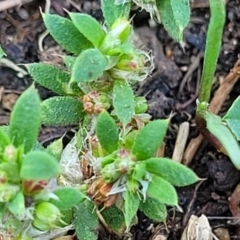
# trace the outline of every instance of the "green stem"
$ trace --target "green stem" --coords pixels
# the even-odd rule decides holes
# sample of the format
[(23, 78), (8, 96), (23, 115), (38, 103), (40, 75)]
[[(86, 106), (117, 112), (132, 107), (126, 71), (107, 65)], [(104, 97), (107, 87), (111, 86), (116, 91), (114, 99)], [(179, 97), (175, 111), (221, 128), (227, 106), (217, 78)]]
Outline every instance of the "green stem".
[(199, 96), (199, 102), (209, 102), (211, 91), (212, 82), (216, 68), (217, 62), (219, 55), (221, 47), (221, 42), (224, 24), (225, 22), (225, 0), (209, 0), (210, 6), (211, 16), (207, 34), (206, 50), (205, 50), (203, 70), (201, 81)]

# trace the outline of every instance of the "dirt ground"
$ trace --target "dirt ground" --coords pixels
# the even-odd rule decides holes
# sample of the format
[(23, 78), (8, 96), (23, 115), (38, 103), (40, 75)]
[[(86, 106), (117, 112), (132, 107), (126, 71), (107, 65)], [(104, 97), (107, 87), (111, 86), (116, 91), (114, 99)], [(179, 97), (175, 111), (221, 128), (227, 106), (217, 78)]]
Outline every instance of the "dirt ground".
[[(185, 46), (184, 51), (181, 46), (170, 38), (162, 26), (150, 21), (149, 15), (143, 11), (134, 11), (134, 24), (136, 32), (135, 38), (136, 44), (152, 50), (154, 57), (155, 69), (152, 76), (138, 86), (136, 92), (147, 97), (149, 105), (149, 113), (155, 118), (165, 118), (174, 113), (165, 143), (165, 156), (171, 157), (173, 152), (179, 125), (185, 121), (190, 124), (190, 130), (188, 141), (198, 135), (194, 118), (198, 89), (203, 62), (203, 53), (205, 48), (206, 32), (209, 21), (208, 0), (195, 0), (192, 4), (192, 12), (191, 21), (184, 33)], [(225, 155), (219, 153), (205, 141), (198, 150), (190, 166), (200, 177), (206, 179), (199, 185), (178, 189), (179, 201), (182, 212), (169, 208), (169, 214), (166, 224), (158, 224), (151, 221), (139, 213), (139, 224), (133, 227), (131, 231), (132, 235), (130, 239), (140, 240), (156, 240), (162, 239), (179, 240), (189, 219), (193, 214), (199, 216), (203, 214), (207, 216), (213, 232), (220, 240), (235, 239), (240, 239), (240, 227), (238, 219), (240, 215), (239, 203), (240, 197), (236, 200), (235, 210), (230, 212), (229, 200), (240, 179), (240, 174)], [(24, 66), (15, 64), (37, 62), (41, 61), (59, 64), (58, 54), (62, 51), (48, 34), (41, 42), (45, 28), (41, 18), (39, 7), (45, 9), (45, 0), (36, 0), (29, 3), (0, 12), (0, 38), (1, 44), (7, 56), (0, 64), (0, 125), (8, 124), (10, 112), (16, 100), (32, 81), (25, 71)], [(221, 54), (218, 63), (214, 88), (218, 88), (219, 84), (231, 70), (238, 59), (240, 43), (240, 0), (229, 0), (227, 4), (227, 16), (223, 38)], [(70, 11), (79, 11), (90, 14), (101, 22), (103, 19), (99, 1), (84, 0), (71, 0), (65, 1), (51, 0), (50, 12), (66, 16), (64, 8)], [(71, 128), (47, 127), (42, 127), (39, 139), (42, 144), (45, 145), (67, 132), (65, 139), (67, 143), (71, 134)], [(237, 83), (221, 110), (220, 115), (224, 114), (232, 102), (240, 93), (240, 83)], [(99, 239), (119, 239), (101, 229)], [(43, 100), (54, 94), (44, 88), (38, 87)], [(193, 238), (199, 240), (208, 238)]]

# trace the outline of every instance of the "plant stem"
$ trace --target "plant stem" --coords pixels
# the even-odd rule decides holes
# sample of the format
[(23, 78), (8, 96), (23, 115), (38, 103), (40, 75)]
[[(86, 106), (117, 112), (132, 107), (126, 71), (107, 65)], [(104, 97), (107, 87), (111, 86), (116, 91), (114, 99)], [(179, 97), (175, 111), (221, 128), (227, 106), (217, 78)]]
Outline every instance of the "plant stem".
[(225, 19), (225, 0), (210, 0), (210, 6), (211, 16), (207, 34), (206, 50), (205, 50), (203, 70), (201, 81), (199, 96), (199, 102), (209, 102), (211, 91), (212, 81), (216, 69), (217, 61), (220, 52), (221, 46), (221, 41)]

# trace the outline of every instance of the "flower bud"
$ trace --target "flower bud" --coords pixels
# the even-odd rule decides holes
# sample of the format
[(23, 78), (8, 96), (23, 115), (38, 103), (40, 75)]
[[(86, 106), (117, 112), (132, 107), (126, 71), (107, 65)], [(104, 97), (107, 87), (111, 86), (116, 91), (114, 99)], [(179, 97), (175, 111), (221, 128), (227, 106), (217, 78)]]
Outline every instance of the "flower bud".
[(139, 182), (133, 179), (129, 179), (127, 182), (127, 189), (132, 192), (134, 192), (138, 191), (140, 183), (139, 185)]
[(18, 150), (12, 145), (8, 145), (10, 146), (6, 146), (3, 153), (3, 160), (8, 162), (13, 161), (17, 161), (18, 157)]
[(106, 93), (102, 92), (93, 91), (83, 96), (83, 106), (85, 111), (90, 114), (98, 114), (103, 110), (108, 110), (110, 107), (111, 106), (108, 95)]
[(113, 163), (109, 164), (108, 164), (103, 168), (102, 168), (101, 172), (103, 179), (104, 177), (105, 182), (110, 183), (115, 181), (121, 176), (121, 172), (119, 170), (115, 168), (115, 164)]
[(0, 185), (0, 202), (7, 202), (14, 198), (17, 193), (18, 193), (20, 189), (19, 186), (8, 184), (3, 184), (5, 185)]
[(131, 33), (131, 25), (129, 21), (124, 18), (120, 18), (116, 20), (111, 27), (110, 31), (107, 34), (103, 40), (100, 46), (100, 49), (103, 53), (107, 53), (106, 54), (113, 49), (120, 46), (130, 35)]
[(135, 181), (139, 181), (143, 179), (146, 173), (146, 166), (144, 162), (138, 162), (135, 166), (134, 171), (133, 169), (132, 179), (137, 180)]
[(132, 156), (129, 150), (123, 149), (122, 149), (118, 152), (117, 157), (117, 158), (114, 163), (115, 164), (115, 168), (121, 172), (121, 173), (126, 174), (127, 174), (131, 172), (135, 164), (135, 162), (132, 158)]
[(129, 21), (127, 19), (123, 18), (119, 18), (112, 24), (110, 32), (114, 37), (120, 39), (122, 43), (123, 42), (126, 40), (127, 40), (131, 33), (131, 25)]
[(45, 188), (48, 183), (48, 181), (46, 180), (37, 181), (31, 180), (23, 180), (22, 185), (23, 190), (25, 195), (29, 196), (33, 196), (37, 194)]
[(40, 230), (45, 231), (51, 230), (51, 229), (60, 225), (64, 222), (61, 219), (61, 213), (59, 209), (53, 204), (48, 202), (43, 202), (39, 204), (38, 204), (35, 209), (35, 214), (33, 224), (33, 226)]
[(147, 111), (148, 107), (147, 101), (145, 97), (141, 96), (137, 97), (135, 99), (135, 113), (138, 114), (145, 113)]
[(1, 170), (0, 171), (0, 184), (3, 184), (7, 183), (8, 179), (7, 173), (5, 171)]

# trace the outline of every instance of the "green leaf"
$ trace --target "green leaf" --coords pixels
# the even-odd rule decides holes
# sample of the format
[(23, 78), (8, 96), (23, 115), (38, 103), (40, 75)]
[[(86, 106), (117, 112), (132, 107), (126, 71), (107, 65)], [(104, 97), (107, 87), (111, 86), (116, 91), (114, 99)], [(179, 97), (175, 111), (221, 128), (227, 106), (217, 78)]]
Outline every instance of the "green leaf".
[(20, 192), (9, 202), (8, 207), (9, 211), (14, 215), (20, 218), (24, 217), (26, 209), (25, 204), (25, 200), (24, 196), (22, 192)]
[(72, 71), (73, 66), (76, 60), (76, 57), (67, 55), (65, 56), (63, 56), (63, 61), (69, 71)]
[(234, 134), (238, 141), (240, 141), (240, 111), (239, 113), (240, 105), (240, 95), (233, 103), (226, 114), (222, 119), (223, 121), (227, 122), (228, 126), (231, 130), (233, 134)]
[(132, 153), (135, 154), (138, 160), (145, 160), (153, 156), (162, 142), (166, 134), (166, 133), (168, 126), (169, 120), (156, 120), (149, 123), (144, 127), (140, 130), (135, 139), (135, 141), (132, 149)]
[(61, 138), (59, 139), (58, 139), (53, 142), (49, 145), (48, 146), (46, 150), (46, 151), (56, 159), (59, 161), (60, 161), (62, 152), (63, 150), (63, 139)]
[(88, 200), (86, 200), (82, 202), (75, 208), (74, 209), (74, 228), (75, 228), (78, 239), (85, 240), (97, 240), (98, 238), (98, 230), (99, 226), (98, 221), (98, 217), (96, 212), (96, 208), (92, 202)]
[(17, 147), (24, 144), (24, 151), (26, 152), (30, 151), (34, 144), (37, 139), (39, 129), (40, 125), (40, 110), (41, 112), (40, 103), (40, 99), (38, 95), (37, 90), (32, 86), (25, 91), (19, 98), (16, 103), (11, 114), (10, 121), (10, 127), (9, 129), (10, 137), (15, 147)]
[(207, 128), (211, 134), (219, 140), (222, 145), (224, 149), (225, 154), (227, 154), (230, 158), (235, 167), (240, 170), (240, 158), (239, 160), (240, 152), (240, 147), (238, 141), (228, 127), (223, 123), (221, 118), (218, 116), (214, 114), (207, 111), (205, 111), (204, 115), (203, 113), (204, 118), (207, 122)]
[(11, 142), (9, 136), (6, 132), (2, 126), (0, 126), (0, 147), (4, 148), (6, 146), (10, 145)]
[(60, 95), (66, 95), (68, 91), (67, 90), (68, 83), (70, 80), (70, 76), (68, 73), (57, 67), (49, 64), (41, 63), (33, 63), (31, 64), (27, 64), (25, 65), (28, 71), (35, 81), (39, 83), (41, 85), (47, 88)]
[(140, 204), (140, 199), (138, 195), (138, 194), (132, 192), (128, 190), (125, 192), (124, 199), (124, 208), (125, 220), (127, 228), (129, 228), (131, 224), (133, 219), (137, 212)]
[(111, 117), (107, 111), (103, 111), (98, 115), (97, 119), (96, 128), (96, 133), (99, 141), (102, 147), (109, 153), (111, 153), (117, 149), (118, 147), (119, 136), (118, 129), (115, 122), (112, 117)]
[(32, 151), (25, 155), (23, 158), (21, 166), (20, 174), (21, 178), (25, 179), (26, 180), (33, 180), (37, 181), (42, 180), (48, 180), (54, 177), (57, 177), (60, 172), (60, 168), (56, 159), (47, 153), (46, 152), (35, 150), (37, 151)]
[(83, 116), (83, 108), (82, 103), (78, 100), (74, 98), (70, 97), (52, 97), (42, 102), (41, 107), (41, 118), (42, 124), (51, 125), (62, 125), (60, 126), (66, 125), (75, 124), (79, 123)]
[(101, 211), (101, 213), (105, 221), (112, 231), (114, 231), (114, 233), (121, 236), (122, 235), (123, 235), (126, 229), (125, 220), (123, 212), (120, 209), (113, 205), (113, 206), (106, 208), (105, 209)]
[(130, 10), (131, 6), (131, 2), (129, 1), (121, 5), (115, 5), (115, 0), (101, 0), (101, 7), (103, 12), (104, 18), (108, 27), (110, 28), (110, 27), (118, 18), (122, 17), (129, 18)]
[(106, 57), (97, 49), (88, 49), (84, 51), (77, 57), (72, 69), (71, 83), (72, 82), (79, 82), (77, 83), (86, 82), (90, 82), (96, 80), (97, 78), (102, 76), (105, 69), (108, 63)]
[(147, 195), (152, 198), (153, 198), (160, 202), (164, 204), (175, 206), (177, 206), (178, 200), (177, 194), (175, 188), (168, 182), (162, 178), (155, 175), (154, 174), (151, 181), (149, 184), (147, 191)]
[(74, 24), (81, 33), (96, 47), (98, 47), (101, 43), (106, 34), (105, 33), (101, 25), (92, 17), (90, 15), (78, 13), (69, 13), (70, 17)]
[(146, 165), (146, 169), (151, 173), (155, 174), (161, 177), (172, 184), (179, 187), (189, 185), (194, 183), (199, 180), (198, 176), (189, 168), (179, 163), (167, 158), (151, 158), (145, 161)]
[(165, 222), (167, 215), (167, 210), (165, 204), (164, 204), (160, 202), (155, 199), (151, 198), (148, 197), (145, 202), (141, 202), (139, 209), (148, 217), (153, 220), (159, 222)]
[(156, 4), (159, 12), (160, 12), (161, 20), (165, 28), (171, 37), (180, 42), (184, 41), (183, 40), (183, 31), (184, 29), (188, 24), (190, 20), (190, 11), (189, 0), (156, 0)]
[(70, 20), (60, 16), (53, 14), (42, 14), (44, 22), (47, 28), (54, 39), (64, 48), (68, 51), (75, 54), (78, 54), (84, 50), (92, 47), (92, 45), (78, 30)]
[(0, 58), (2, 58), (5, 54), (0, 44)]
[(60, 200), (52, 199), (51, 198), (50, 202), (57, 206), (60, 211), (64, 211), (72, 209), (75, 206), (81, 202), (85, 199), (86, 199), (86, 196), (78, 190), (74, 188), (70, 187), (66, 187), (64, 188), (60, 188), (54, 191), (54, 193), (59, 199)]
[(114, 84), (113, 93), (113, 103), (114, 109), (120, 121), (125, 125), (126, 125), (130, 122), (132, 117), (134, 113), (135, 105), (134, 98), (134, 94), (132, 89), (126, 82), (126, 81), (119, 80), (115, 80)]
[(11, 178), (11, 183), (18, 184), (19, 184), (20, 179), (19, 170), (19, 166), (17, 162), (11, 161), (13, 162), (5, 162), (0, 164), (0, 170), (3, 170), (7, 175), (10, 180)]

